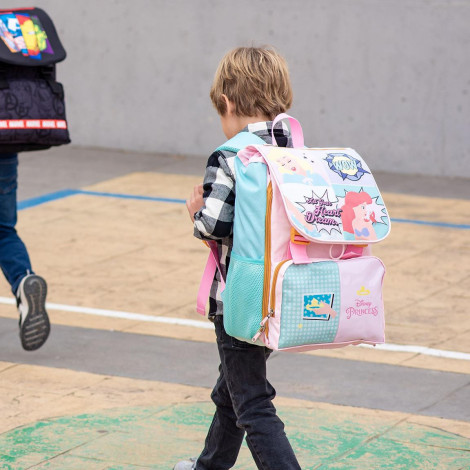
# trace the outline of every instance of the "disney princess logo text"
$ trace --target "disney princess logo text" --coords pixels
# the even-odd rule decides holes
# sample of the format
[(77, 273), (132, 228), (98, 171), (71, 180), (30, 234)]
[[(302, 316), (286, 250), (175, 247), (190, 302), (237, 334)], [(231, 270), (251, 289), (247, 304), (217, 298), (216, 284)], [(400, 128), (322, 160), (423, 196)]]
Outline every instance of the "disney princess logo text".
[(372, 306), (372, 303), (366, 301), (362, 299), (356, 299), (355, 306), (353, 307), (349, 307), (346, 309), (347, 319), (350, 319), (353, 315), (358, 316), (369, 315), (378, 316), (378, 306)]

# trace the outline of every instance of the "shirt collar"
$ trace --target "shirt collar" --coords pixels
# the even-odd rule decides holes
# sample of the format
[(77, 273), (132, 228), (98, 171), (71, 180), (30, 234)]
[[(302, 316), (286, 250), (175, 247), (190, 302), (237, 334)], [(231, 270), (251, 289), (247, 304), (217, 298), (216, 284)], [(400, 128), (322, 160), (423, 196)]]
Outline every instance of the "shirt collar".
[[(251, 123), (246, 126), (241, 132), (249, 132), (253, 133), (261, 138), (268, 144), (272, 144), (271, 130), (272, 126), (272, 121), (260, 121), (262, 122)], [(278, 146), (288, 147), (292, 147), (292, 141), (290, 131), (288, 127), (283, 121), (277, 123), (274, 129), (274, 133), (277, 140)]]

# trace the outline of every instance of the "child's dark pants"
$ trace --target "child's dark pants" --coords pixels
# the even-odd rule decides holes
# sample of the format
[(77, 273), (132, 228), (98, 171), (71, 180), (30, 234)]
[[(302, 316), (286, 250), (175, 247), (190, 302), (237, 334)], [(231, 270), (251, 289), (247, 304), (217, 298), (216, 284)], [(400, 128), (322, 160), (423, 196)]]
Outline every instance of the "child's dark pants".
[(28, 271), (32, 273), (31, 262), (26, 247), (18, 235), (15, 228), (17, 221), (17, 189), (18, 167), (18, 156), (14, 153), (0, 153), (0, 267), (11, 287), (13, 294), (16, 295), (19, 284)]
[(222, 316), (216, 316), (214, 321), (221, 364), (219, 368), (220, 375), (214, 388), (211, 397), (216, 406), (216, 411), (205, 442), (205, 447), (197, 461), (196, 470), (222, 470), (232, 468), (236, 461), (245, 432), (247, 433), (246, 440), (258, 469), (267, 470), (301, 470), (284, 430), (284, 425), (277, 415), (271, 400), (275, 397), (275, 391), (266, 378), (266, 361), (271, 351), (266, 348), (236, 340), (225, 332)]

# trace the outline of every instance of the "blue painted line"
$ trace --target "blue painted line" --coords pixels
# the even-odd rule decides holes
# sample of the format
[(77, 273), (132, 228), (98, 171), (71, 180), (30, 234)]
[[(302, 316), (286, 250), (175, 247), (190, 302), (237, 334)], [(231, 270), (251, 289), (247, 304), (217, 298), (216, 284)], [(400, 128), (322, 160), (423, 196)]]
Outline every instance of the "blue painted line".
[(430, 226), (448, 228), (468, 230), (470, 229), (470, 225), (462, 224), (455, 224), (443, 222), (425, 221), (419, 220), (405, 219), (395, 218), (391, 218), (391, 222), (413, 224)]
[(109, 197), (125, 199), (142, 200), (160, 202), (175, 203), (182, 204), (186, 202), (184, 199), (169, 198), (146, 196), (135, 195), (116, 193), (100, 192), (80, 190), (76, 194), (82, 194), (96, 196), (105, 197)]
[(47, 194), (37, 197), (28, 199), (18, 202), (17, 206), (17, 210), (21, 210), (26, 209), (40, 205), (45, 203), (64, 198), (70, 196), (75, 195), (79, 192), (76, 190), (67, 189)]
[(139, 200), (144, 200), (157, 202), (161, 202), (183, 204), (187, 201), (183, 199), (169, 198), (145, 196), (115, 193), (100, 192), (81, 190), (66, 189), (18, 202), (17, 207), (18, 210), (23, 210), (56, 200), (71, 196), (80, 194), (94, 196), (126, 199)]
[[(141, 200), (159, 202), (182, 204), (186, 202), (184, 199), (157, 197), (136, 195), (117, 193), (101, 192), (81, 190), (66, 189), (41, 196), (18, 202), (18, 210), (21, 210), (33, 207), (49, 202), (71, 196), (80, 194), (85, 195), (135, 200)], [(470, 230), (470, 225), (464, 224), (456, 224), (443, 222), (439, 222), (408, 219), (396, 218), (391, 218), (391, 221), (397, 223), (403, 223), (438, 227), (465, 230)]]

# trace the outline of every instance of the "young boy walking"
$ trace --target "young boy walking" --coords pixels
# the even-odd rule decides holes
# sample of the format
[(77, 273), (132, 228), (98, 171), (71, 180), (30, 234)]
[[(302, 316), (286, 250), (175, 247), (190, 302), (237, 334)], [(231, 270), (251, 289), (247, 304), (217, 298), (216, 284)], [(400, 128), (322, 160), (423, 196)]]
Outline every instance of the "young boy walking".
[[(272, 402), (276, 392), (266, 378), (266, 361), (271, 351), (264, 347), (240, 341), (226, 333), (223, 324), (223, 305), (221, 297), (221, 275), (224, 280), (228, 270), (233, 240), (232, 231), (234, 214), (235, 192), (234, 152), (219, 149), (209, 157), (203, 184), (195, 187), (186, 205), (194, 225), (194, 234), (199, 240), (216, 240), (222, 273), (217, 272), (212, 285), (209, 303), (209, 319), (214, 322), (220, 359), (219, 377), (211, 395), (216, 409), (202, 452), (198, 458), (179, 462), (173, 470), (222, 470), (232, 468), (236, 461), (245, 433), (248, 446), (258, 469), (269, 470), (299, 470), (300, 466), (284, 431), (284, 424), (277, 415)], [(273, 118), (278, 114), (286, 111), (292, 104), (292, 93), (287, 65), (282, 57), (271, 48), (240, 47), (227, 53), (219, 64), (210, 93), (211, 100), (219, 115), (224, 133), (228, 140), (241, 131), (254, 133), (268, 144), (272, 143), (270, 132)], [(274, 131), (278, 146), (292, 146), (289, 131), (280, 124)]]

